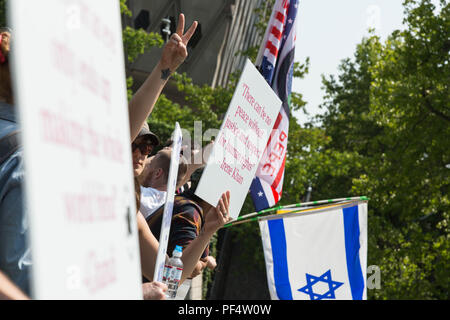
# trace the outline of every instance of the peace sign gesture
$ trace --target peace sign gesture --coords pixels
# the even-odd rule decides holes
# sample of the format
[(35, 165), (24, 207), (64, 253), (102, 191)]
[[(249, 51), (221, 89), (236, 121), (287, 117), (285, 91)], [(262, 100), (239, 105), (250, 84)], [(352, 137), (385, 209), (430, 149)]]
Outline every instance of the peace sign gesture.
[(185, 23), (185, 19), (184, 14), (180, 13), (176, 33), (172, 34), (169, 41), (166, 44), (163, 50), (160, 63), (162, 67), (163, 73), (165, 72), (167, 76), (178, 68), (188, 55), (187, 50), (187, 44), (197, 28), (198, 22), (194, 21), (190, 28), (184, 34)]

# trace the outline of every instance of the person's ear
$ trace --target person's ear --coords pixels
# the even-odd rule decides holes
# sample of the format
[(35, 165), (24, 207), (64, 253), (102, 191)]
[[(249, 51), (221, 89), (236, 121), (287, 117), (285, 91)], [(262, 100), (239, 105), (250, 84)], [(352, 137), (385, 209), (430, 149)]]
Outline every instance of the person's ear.
[(162, 168), (157, 168), (155, 174), (155, 178), (159, 179), (159, 178), (163, 176), (163, 172), (164, 173)]

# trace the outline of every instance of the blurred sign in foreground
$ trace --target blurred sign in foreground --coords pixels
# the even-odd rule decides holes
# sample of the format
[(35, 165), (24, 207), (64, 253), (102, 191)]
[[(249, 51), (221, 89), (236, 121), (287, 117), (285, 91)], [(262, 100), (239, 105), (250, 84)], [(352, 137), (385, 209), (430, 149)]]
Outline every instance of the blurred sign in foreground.
[(15, 0), (10, 2), (9, 10), (13, 31), (13, 49), (16, 101), (22, 127), (25, 159), (27, 204), (30, 220), (33, 267), (33, 299), (142, 299), (141, 275), (138, 243), (127, 104), (119, 2), (107, 0), (86, 1), (78, 0), (65, 1), (57, 0), (32, 1)]

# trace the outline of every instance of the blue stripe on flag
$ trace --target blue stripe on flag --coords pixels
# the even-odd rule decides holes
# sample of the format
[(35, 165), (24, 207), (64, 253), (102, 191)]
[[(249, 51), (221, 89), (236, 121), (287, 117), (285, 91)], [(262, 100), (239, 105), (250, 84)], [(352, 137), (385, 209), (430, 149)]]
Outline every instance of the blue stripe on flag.
[(284, 224), (283, 219), (276, 219), (272, 220), (267, 220), (271, 242), (272, 250), (274, 277), (275, 285), (278, 297), (281, 300), (293, 300), (292, 295), (289, 279), (287, 259), (287, 248), (286, 244)]
[(360, 232), (358, 214), (358, 205), (343, 209), (345, 240), (346, 256), (348, 276), (349, 278), (352, 296), (353, 300), (362, 300), (364, 291), (364, 280), (359, 256), (360, 242), (359, 243)]
[(259, 211), (267, 208), (270, 207), (270, 206), (259, 178), (255, 177), (252, 182), (251, 186), (250, 187), (251, 195), (256, 211)]

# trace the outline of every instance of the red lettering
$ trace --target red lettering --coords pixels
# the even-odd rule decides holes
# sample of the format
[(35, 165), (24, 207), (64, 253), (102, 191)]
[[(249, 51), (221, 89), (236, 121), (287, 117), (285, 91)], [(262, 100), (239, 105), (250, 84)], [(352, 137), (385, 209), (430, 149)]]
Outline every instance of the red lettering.
[(102, 96), (105, 101), (105, 102), (110, 103), (111, 89), (111, 85), (109, 80), (102, 78), (101, 84), (101, 88)]
[(222, 163), (220, 167), (223, 171), (229, 175), (231, 175), (232, 169), (232, 167), (228, 164), (226, 162), (225, 158), (224, 158)]
[(69, 148), (78, 152), (82, 155), (98, 156), (121, 163), (124, 161), (123, 155), (124, 149), (121, 141), (105, 134), (101, 134), (92, 129), (92, 127), (85, 125), (66, 117), (59, 113), (55, 113), (45, 109), (41, 109), (39, 123), (42, 134), (42, 140), (48, 143), (59, 145)]
[(243, 177), (239, 174), (239, 170), (236, 168), (235, 167), (232, 175), (232, 177), (233, 179), (240, 184), (244, 183), (243, 182)]
[(115, 43), (115, 38), (114, 34), (108, 26), (92, 11), (90, 9), (85, 3), (81, 2), (80, 4), (81, 8), (81, 13), (82, 23), (91, 33), (95, 38), (107, 48), (111, 50), (114, 54), (116, 50)]
[(73, 77), (75, 71), (74, 62), (75, 58), (73, 53), (66, 45), (59, 42), (54, 39), (51, 45), (52, 60), (54, 67), (67, 76)]
[(269, 175), (269, 173), (271, 177), (274, 173), (275, 169), (270, 163), (266, 163), (263, 167), (262, 169)]
[(66, 193), (62, 196), (65, 208), (65, 217), (67, 222), (77, 224), (83, 224), (85, 223), (89, 224), (93, 222), (104, 221), (110, 221), (116, 219), (115, 200), (115, 192), (110, 195), (106, 195), (94, 190), (87, 190), (89, 191), (74, 192)]
[(269, 160), (271, 163), (276, 162), (276, 160), (280, 159), (280, 158), (277, 154), (272, 151), (273, 152), (270, 152), (269, 156)]
[(81, 84), (94, 94), (98, 94), (98, 75), (92, 66), (84, 62), (82, 62), (80, 68)]
[(223, 147), (225, 146), (226, 142), (226, 141), (225, 137), (221, 136), (219, 140), (219, 144)]
[(280, 150), (280, 152), (278, 154), (281, 156), (283, 153), (285, 148), (282, 144), (278, 142), (275, 147), (275, 149), (274, 147), (275, 151)]
[(245, 123), (247, 123), (249, 119), (249, 115), (239, 106), (238, 106), (235, 114), (235, 118), (237, 114)]
[(94, 293), (107, 287), (117, 281), (117, 269), (115, 257), (111, 255), (111, 256), (103, 258), (99, 258), (95, 252), (90, 251), (86, 258), (86, 263), (83, 282), (90, 292)]

